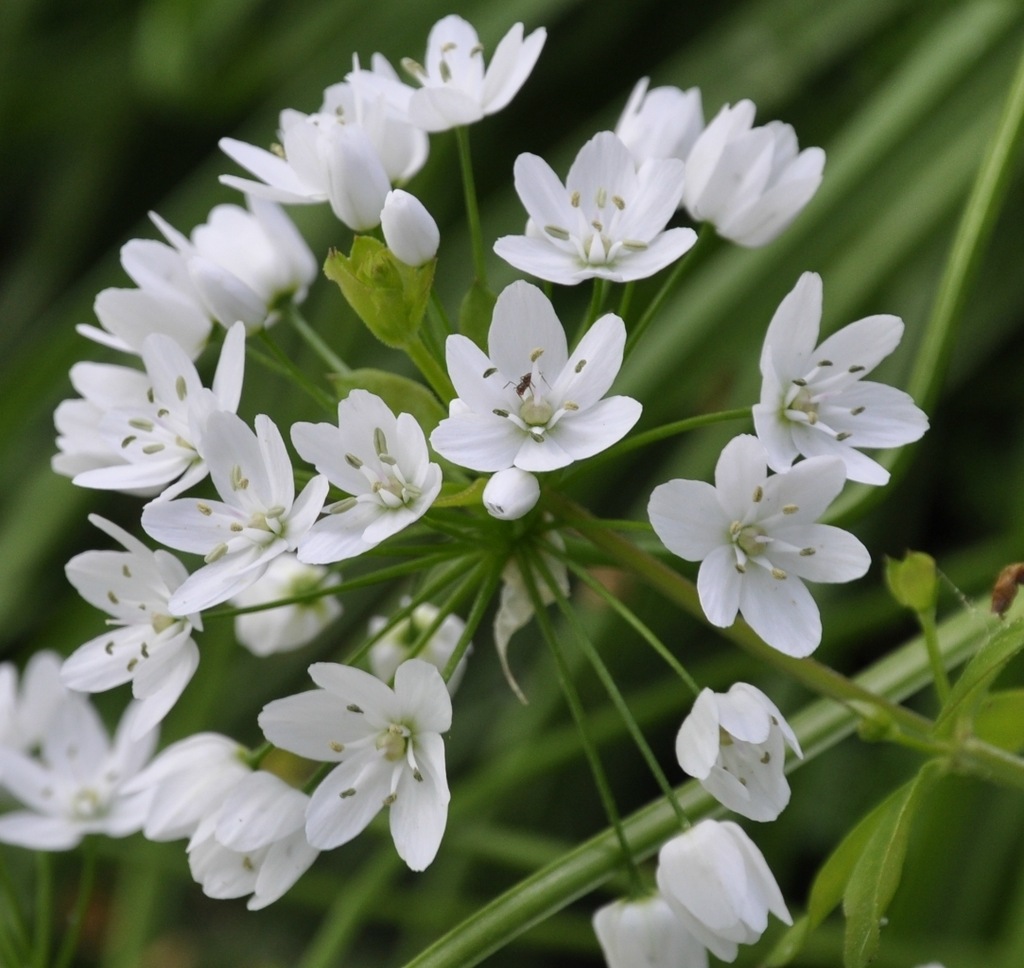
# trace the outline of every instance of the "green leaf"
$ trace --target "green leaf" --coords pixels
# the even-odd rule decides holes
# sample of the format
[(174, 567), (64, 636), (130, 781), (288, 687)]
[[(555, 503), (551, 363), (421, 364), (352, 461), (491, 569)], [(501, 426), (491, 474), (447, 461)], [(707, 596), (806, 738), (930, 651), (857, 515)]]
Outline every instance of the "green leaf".
[(351, 390), (359, 388), (365, 389), (381, 397), (394, 413), (409, 412), (417, 421), (427, 436), (445, 415), (444, 408), (433, 393), (425, 386), (412, 379), (386, 371), (370, 368), (362, 368), (343, 375), (331, 375), (330, 379), (337, 391), (339, 399), (348, 395)]
[(461, 303), (459, 315), (459, 328), (461, 333), (471, 339), (482, 348), (486, 348), (486, 340), (496, 299), (495, 295), (485, 286), (475, 280)]
[(1024, 624), (1015, 622), (998, 630), (983, 643), (954, 685), (949, 698), (936, 722), (936, 734), (941, 735), (951, 735), (955, 730), (957, 723), (966, 717), (972, 716), (991, 684), (1005, 666), (1024, 646)]
[(870, 830), (855, 861), (843, 894), (843, 908), (847, 919), (844, 950), (844, 968), (862, 968), (874, 958), (879, 945), (882, 920), (899, 883), (913, 818), (924, 794), (941, 773), (942, 768), (936, 761), (925, 765), (912, 781), (902, 787), (870, 815)]
[(1006, 750), (1017, 753), (1024, 751), (1024, 689), (1015, 689), (991, 693), (982, 700), (974, 717), (973, 730), (976, 736), (985, 741)]

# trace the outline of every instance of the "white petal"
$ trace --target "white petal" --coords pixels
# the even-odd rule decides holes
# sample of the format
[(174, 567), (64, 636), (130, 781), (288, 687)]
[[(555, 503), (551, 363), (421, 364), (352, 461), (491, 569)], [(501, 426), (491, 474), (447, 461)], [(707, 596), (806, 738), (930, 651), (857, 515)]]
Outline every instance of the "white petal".
[(390, 807), (390, 828), (398, 854), (413, 871), (422, 871), (433, 861), (444, 833), (450, 796), (446, 780), (444, 746), (442, 738), (436, 732), (416, 736), (415, 747), (416, 759), (421, 779), (417, 778), (408, 770), (402, 774), (396, 791), (397, 797)]
[(382, 759), (380, 752), (371, 747), (361, 749), (341, 763), (324, 779), (313, 793), (307, 810), (306, 829), (307, 839), (312, 846), (325, 850), (339, 846), (359, 835), (382, 808), (386, 797), (390, 794), (390, 765)]
[(655, 532), (669, 550), (688, 561), (700, 561), (729, 540), (728, 529), (730, 523), (724, 516), (714, 488), (705, 482), (677, 479), (658, 486), (652, 493), (648, 508), (648, 514)]
[(275, 745), (313, 761), (340, 762), (344, 755), (344, 744), (352, 741), (355, 735), (352, 730), (352, 714), (346, 712), (338, 697), (320, 688), (275, 700), (264, 706), (258, 718), (258, 723), (266, 738)]
[(710, 622), (717, 627), (728, 627), (735, 619), (737, 611), (742, 608), (744, 586), (752, 570), (761, 571), (749, 565), (746, 573), (742, 575), (737, 571), (735, 553), (732, 545), (719, 545), (705, 557), (698, 572), (697, 590), (702, 609)]
[(816, 649), (821, 639), (821, 624), (819, 611), (810, 593), (798, 577), (791, 575), (783, 579), (775, 579), (767, 570), (749, 563), (742, 584), (739, 607), (743, 618), (766, 643), (785, 654), (798, 658), (806, 657)]

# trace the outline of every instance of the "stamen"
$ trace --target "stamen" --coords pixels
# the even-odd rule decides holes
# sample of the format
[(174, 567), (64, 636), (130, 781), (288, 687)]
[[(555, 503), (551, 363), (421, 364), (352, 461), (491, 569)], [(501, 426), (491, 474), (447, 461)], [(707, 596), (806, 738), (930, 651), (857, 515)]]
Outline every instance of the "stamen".
[(478, 43), (471, 48), (470, 52), (470, 56), (482, 55), (484, 51), (484, 47), (482, 43)]
[(143, 642), (141, 645), (140, 651), (143, 658), (149, 658), (150, 656), (147, 643)]
[(496, 373), (498, 369), (497, 367), (490, 367), (483, 372), (482, 376), (484, 379), (488, 378)]
[(125, 578), (131, 578), (132, 576), (130, 569), (127, 565), (123, 565), (122, 569), (122, 573)]
[(551, 225), (546, 225), (543, 230), (551, 236), (560, 240), (565, 241), (569, 239), (570, 235), (568, 231), (557, 226)]
[(624, 210), (625, 206), (625, 201), (621, 196), (617, 195), (612, 195), (612, 201), (616, 208), (620, 210)]
[(783, 580), (787, 578), (787, 573), (783, 570), (776, 567), (772, 567), (771, 572), (771, 576), (775, 579), (779, 580)]
[(819, 367), (829, 367), (833, 365), (833, 361), (825, 359), (818, 362), (817, 365)]
[(349, 788), (339, 793), (339, 797), (342, 799), (346, 799), (356, 795), (356, 788)]
[(244, 527), (241, 523), (236, 521), (230, 524), (230, 530), (235, 533), (239, 533), (243, 531)]
[(212, 563), (225, 555), (228, 551), (228, 547), (225, 543), (221, 543), (216, 546), (204, 557), (204, 561), (208, 564)]
[(119, 599), (112, 590), (107, 592), (107, 597), (110, 602), (115, 605), (119, 604)]
[(397, 793), (392, 793), (383, 799), (382, 803), (384, 807), (389, 807), (396, 801), (397, 797)]
[(627, 239), (620, 242), (623, 248), (633, 251), (645, 251), (648, 247), (648, 243), (639, 240)]
[(115, 643), (113, 640), (112, 640), (105, 644), (104, 650), (108, 655), (112, 655)]
[(799, 550), (800, 557), (801, 556), (807, 557), (812, 556), (816, 553), (816, 549), (812, 547), (806, 547)]
[(575, 373), (578, 374), (581, 372), (587, 363), (587, 359), (582, 359), (576, 364), (575, 369)]
[(147, 445), (142, 448), (143, 454), (150, 455), (158, 453), (165, 449), (165, 444), (153, 444)]
[(450, 68), (446, 61), (442, 60), (439, 65), (439, 71), (442, 81), (446, 83), (450, 81), (452, 77), (451, 69)]
[(535, 348), (530, 355), (530, 359), (531, 363), (536, 362), (540, 358), (544, 351), (544, 348)]
[(493, 409), (492, 412), (496, 415), (503, 418), (507, 418), (509, 415), (509, 411), (501, 409)]
[(187, 395), (187, 385), (184, 376), (178, 376), (175, 383), (175, 390), (179, 400), (184, 401)]
[(607, 192), (604, 187), (600, 187), (597, 191), (595, 199), (596, 203), (599, 208), (603, 208), (607, 201)]
[(363, 462), (356, 456), (350, 453), (345, 453), (345, 459), (348, 464), (355, 469), (359, 469), (363, 466)]
[(757, 486), (754, 490), (752, 495), (752, 499), (754, 503), (759, 503), (763, 498), (763, 489), (761, 486)]
[(380, 457), (386, 454), (388, 450), (385, 435), (381, 428), (375, 428), (373, 433), (374, 447), (377, 454)]
[(799, 509), (798, 505), (792, 504), (788, 504), (783, 506), (782, 510), (783, 514), (787, 514), (787, 515), (796, 513)]
[(150, 420), (139, 418), (135, 418), (128, 421), (130, 427), (144, 431), (150, 432), (154, 429), (154, 425)]
[(422, 65), (415, 60), (407, 57), (401, 60), (401, 67), (414, 79), (423, 82), (426, 77), (426, 72)]
[(572, 191), (570, 198), (570, 202), (572, 206), (578, 208), (580, 204), (580, 191)]
[(196, 506), (198, 511), (203, 515), (208, 517), (212, 515), (212, 509), (206, 504), (198, 501)]
[(794, 378), (792, 381), (793, 384), (799, 387), (807, 387), (807, 381), (802, 378)]
[(329, 513), (334, 514), (338, 514), (346, 512), (355, 507), (359, 503), (356, 497), (348, 497), (338, 502), (331, 507)]
[(274, 142), (269, 147), (270, 152), (278, 158), (285, 159), (286, 155), (283, 147), (280, 143)]
[(138, 439), (136, 435), (130, 435), (121, 440), (121, 448), (127, 448), (134, 442)]
[(233, 465), (230, 477), (232, 487), (235, 491), (248, 489), (249, 484), (249, 480), (243, 476), (242, 468), (238, 465)]
[(836, 435), (836, 441), (844, 441), (852, 435), (851, 432), (841, 432)]
[(455, 42), (449, 41), (442, 45), (441, 50), (441, 54), (446, 54), (458, 48)]
[(335, 741), (330, 741), (329, 746), (332, 751), (336, 753), (340, 753), (344, 751), (344, 746), (342, 743)]
[(363, 710), (356, 704), (350, 704), (346, 706), (347, 711), (358, 714), (362, 714)]
[(856, 373), (864, 371), (865, 367), (861, 365), (854, 365), (849, 367), (848, 372), (851, 373)]
[(863, 413), (866, 408), (863, 406), (859, 406), (854, 408), (850, 411), (851, 415), (855, 416)]

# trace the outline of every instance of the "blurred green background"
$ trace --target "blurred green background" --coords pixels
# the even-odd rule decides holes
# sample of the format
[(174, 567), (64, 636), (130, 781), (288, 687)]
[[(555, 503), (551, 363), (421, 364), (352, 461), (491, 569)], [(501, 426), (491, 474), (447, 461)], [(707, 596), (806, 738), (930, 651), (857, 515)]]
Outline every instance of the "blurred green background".
[[(84, 518), (93, 510), (134, 526), (138, 502), (75, 488), (49, 471), (53, 406), (72, 394), (66, 371), (78, 359), (114, 359), (76, 334), (100, 288), (128, 285), (117, 251), (128, 238), (157, 236), (145, 213), (154, 209), (186, 233), (217, 203), (239, 200), (216, 176), (237, 170), (216, 148), (226, 134), (264, 146), (274, 139), (280, 109), (316, 110), (323, 88), (343, 78), (353, 55), (421, 56), (431, 23), (454, 11), (473, 22), (489, 51), (515, 20), (550, 31), (538, 68), (510, 107), (471, 130), (486, 237), (520, 231), (524, 216), (510, 184), (512, 163), (523, 150), (540, 154), (563, 174), (584, 140), (614, 123), (636, 78), (701, 89), (708, 118), (724, 103), (751, 97), (761, 120), (793, 123), (802, 145), (821, 144), (829, 155), (821, 192), (789, 231), (764, 251), (721, 247), (673, 298), (616, 385), (646, 404), (641, 428), (755, 400), (759, 344), (774, 308), (805, 269), (824, 276), (826, 332), (871, 312), (895, 312), (908, 323), (905, 342), (880, 371), (881, 378), (905, 386), (964, 201), (998, 117), (1024, 38), (1024, 9), (1018, 0), (615, 0), (507, 0), (503, 4), (343, 0), (5, 0), (0, 6), (0, 506), (0, 658), (22, 659), (39, 647), (68, 652), (97, 631), (99, 621), (64, 582), (63, 563), (98, 540)], [(90, 916), (80, 964), (114, 966), (398, 965), (480, 904), (605, 824), (540, 641), (524, 631), (513, 643), (513, 662), (532, 700), (524, 710), (508, 694), (484, 636), (458, 702), (449, 755), (455, 805), (477, 769), (491, 768), (495, 783), (477, 782), (430, 872), (413, 878), (397, 868), (385, 833), (324, 857), (288, 897), (255, 916), (239, 902), (209, 902), (190, 882), (181, 844), (152, 846), (138, 839), (103, 847), (108, 873)], [(942, 608), (952, 614), (990, 586), (1001, 565), (1024, 557), (1024, 326), (1024, 182), (1017, 172), (970, 298), (929, 432), (907, 473), (854, 526), (877, 560), (914, 546), (934, 554), (948, 580)], [(1024, 965), (1021, 798), (965, 781), (946, 781), (915, 831), (908, 874), (883, 937), (882, 968), (938, 959), (949, 968)], [(917, 765), (911, 753), (850, 741), (793, 776), (794, 800), (778, 824), (752, 830), (795, 909), (817, 864), (855, 820)], [(337, 653), (399, 590), (346, 599), (345, 629), (301, 654), (257, 662), (232, 645), (228, 622), (213, 623), (200, 641), (203, 665), (165, 730), (168, 738), (211, 727), (256, 742), (254, 714), (266, 700), (304, 687), (307, 662)], [(574, 494), (599, 513), (641, 520), (650, 489), (671, 476), (706, 477), (735, 424), (657, 446), (576, 478)], [(862, 583), (820, 595), (827, 634), (818, 657), (855, 672), (914, 631), (885, 597), (877, 565)], [(723, 688), (740, 675), (762, 686), (788, 714), (809, 698), (614, 573), (608, 577), (706, 683)], [(606, 613), (593, 609), (593, 634), (671, 772), (671, 742), (686, 700), (653, 660)], [(430, 164), (409, 186), (433, 212), (443, 231), (438, 289), (453, 310), (471, 277), (454, 139), (434, 136)], [(590, 897), (528, 933), (487, 965), (587, 966), (601, 964), (589, 926)], [(404, 365), (366, 336), (324, 280), (306, 302), (307, 315), (352, 365)], [(614, 726), (604, 747), (624, 811), (657, 795), (636, 754)], [(245, 416), (267, 409), (280, 424), (312, 414), (275, 376), (246, 387)], [(322, 207), (291, 209), (319, 257), (349, 237)], [(563, 743), (566, 757), (523, 782), (514, 781), (514, 751)], [(838, 963), (839, 920), (818, 931), (796, 965), (830, 968)], [(580, 669), (580, 687), (592, 709), (605, 703), (590, 673)], [(28, 858), (3, 848), (1, 861), (30, 880)], [(586, 292), (557, 296), (569, 319), (585, 305)], [(492, 261), (492, 286), (512, 281), (513, 271)], [(313, 366), (289, 333), (280, 343)], [(60, 859), (71, 892), (75, 859)], [(115, 712), (124, 695), (100, 700)]]

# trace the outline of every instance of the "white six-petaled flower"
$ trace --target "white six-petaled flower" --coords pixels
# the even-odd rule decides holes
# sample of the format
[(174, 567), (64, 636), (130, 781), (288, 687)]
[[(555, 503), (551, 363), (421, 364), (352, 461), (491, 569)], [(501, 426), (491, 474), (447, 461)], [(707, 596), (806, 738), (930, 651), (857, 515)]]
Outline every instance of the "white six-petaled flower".
[(366, 72), (356, 71), (349, 78), (357, 86), (368, 81), (385, 96), (398, 115), (424, 131), (438, 132), (473, 123), (504, 108), (521, 88), (532, 71), (546, 39), (546, 30), (541, 28), (524, 37), (523, 23), (514, 24), (499, 43), (487, 68), (484, 64), (484, 48), (474, 27), (458, 15), (449, 15), (434, 24), (428, 37), (425, 60), (422, 64), (410, 58), (403, 59), (402, 66), (420, 87), (414, 87), (391, 79), (377, 65), (378, 54), (374, 58), (374, 77), (364, 79)]
[(53, 650), (41, 650), (30, 657), (19, 680), (15, 666), (9, 662), (0, 663), (0, 747), (22, 752), (33, 750), (41, 743), (57, 711), (67, 695), (67, 690), (59, 678), (63, 659)]
[[(82, 401), (98, 421), (92, 432), (106, 444), (106, 456), (93, 452), (95, 463), (105, 462), (85, 469), (73, 476), (75, 485), (133, 493), (159, 493), (162, 499), (172, 499), (208, 476), (204, 443), (205, 427), (211, 414), (220, 411), (235, 413), (241, 396), (245, 356), (245, 326), (237, 321), (227, 332), (211, 389), (204, 388), (191, 358), (171, 337), (157, 333), (145, 338), (140, 349), (147, 380), (140, 380), (129, 368), (124, 376), (115, 376), (119, 404), (103, 412), (101, 402), (111, 399), (109, 387), (98, 387), (99, 397)], [(97, 386), (95, 378), (82, 385), (88, 388)], [(84, 411), (79, 420), (88, 419)], [(134, 398), (127, 395), (133, 389)]]
[(517, 269), (553, 283), (572, 285), (597, 277), (619, 283), (649, 277), (685, 254), (697, 240), (692, 228), (666, 228), (682, 197), (684, 182), (684, 163), (674, 158), (650, 159), (637, 166), (629, 149), (614, 133), (601, 131), (583, 146), (569, 171), (564, 186), (549, 165), (537, 155), (523, 154), (516, 159), (514, 171), (516, 189), (529, 217), (525, 236), (504, 236), (494, 243), (494, 252)]
[(300, 456), (350, 496), (325, 508), (327, 516), (316, 523), (299, 544), (298, 560), (314, 564), (335, 562), (359, 555), (416, 521), (428, 510), (442, 487), (441, 467), (430, 461), (424, 433), (413, 416), (404, 412), (396, 417), (381, 398), (365, 390), (356, 389), (338, 404), (338, 425), (299, 423), (292, 426), (292, 441)]
[(596, 321), (569, 357), (564, 330), (546, 296), (534, 286), (520, 280), (506, 288), (497, 299), (488, 338), (489, 356), (464, 335), (449, 335), (446, 346), (448, 370), (458, 396), (450, 405), (450, 414), (430, 435), (435, 451), (458, 465), (480, 471), (499, 471), (513, 466), (531, 472), (550, 471), (595, 454), (621, 439), (640, 418), (641, 404), (624, 395), (603, 399), (621, 365), (626, 332), (621, 318), (609, 313)]
[(896, 348), (903, 334), (903, 321), (892, 315), (874, 315), (851, 323), (817, 345), (823, 304), (821, 276), (807, 271), (780, 304), (768, 328), (759, 362), (763, 379), (760, 402), (753, 407), (754, 427), (767, 452), (769, 466), (778, 471), (788, 468), (798, 456), (837, 456), (844, 462), (848, 479), (878, 486), (888, 482), (889, 472), (858, 448), (897, 447), (918, 440), (928, 428), (928, 419), (907, 393), (893, 387), (862, 379)]
[(707, 688), (702, 690), (678, 732), (675, 749), (681, 767), (700, 782), (704, 789), (730, 810), (757, 821), (774, 821), (789, 802), (790, 790), (784, 774), (785, 746), (789, 746), (798, 756), (802, 755), (795, 735), (778, 709), (762, 691), (746, 683), (736, 683), (725, 693), (716, 693)]
[(805, 657), (820, 644), (821, 624), (818, 608), (802, 580), (833, 583), (851, 581), (865, 574), (871, 557), (858, 538), (836, 527), (814, 523), (844, 486), (846, 469), (838, 458), (816, 457), (804, 461), (785, 472), (768, 476), (764, 446), (752, 435), (739, 435), (725, 446), (715, 469), (715, 486), (702, 481), (674, 480), (656, 487), (647, 508), (653, 528), (669, 550), (687, 560), (701, 562), (697, 585), (701, 605), (710, 623), (720, 627), (730, 626), (738, 612), (766, 643), (790, 656)]
[(104, 691), (130, 681), (138, 706), (132, 721), (136, 736), (140, 736), (158, 724), (175, 704), (199, 665), (199, 651), (192, 637), (192, 629), (203, 629), (199, 616), (173, 617), (168, 602), (175, 591), (189, 576), (184, 566), (172, 555), (162, 550), (152, 551), (126, 531), (94, 514), (89, 521), (120, 543), (125, 551), (88, 551), (71, 558), (65, 569), (69, 581), (86, 601), (109, 615), (110, 629), (80, 646), (65, 662), (60, 676), (67, 687), (84, 692)]
[(788, 925), (792, 921), (778, 886), (762, 854), (741, 828), (733, 822), (704, 819), (661, 847), (656, 875), (659, 890), (674, 912), (694, 937), (717, 957), (730, 962), (735, 960), (738, 944), (751, 944), (758, 940), (766, 927), (769, 911)]
[(638, 167), (648, 159), (676, 158), (685, 162), (690, 150), (704, 127), (701, 92), (695, 87), (685, 91), (668, 85), (648, 90), (649, 78), (645, 77), (637, 81), (615, 128), (615, 133), (630, 151)]
[(207, 435), (210, 475), (222, 501), (187, 499), (151, 503), (143, 509), (142, 526), (153, 538), (170, 547), (203, 555), (207, 563), (191, 575), (173, 594), (168, 604), (173, 615), (187, 615), (219, 604), (257, 581), (277, 555), (293, 550), (319, 514), (328, 489), (328, 481), (320, 475), (312, 478), (296, 499), (292, 466), (279, 430), (266, 415), (257, 415), (254, 434), (236, 414), (216, 411), (208, 420)]
[(683, 203), (694, 220), (712, 223), (720, 236), (745, 247), (760, 247), (772, 241), (785, 230), (812, 198), (821, 182), (825, 156), (822, 149), (814, 147), (799, 151), (795, 132), (790, 125), (777, 121), (753, 128), (756, 107), (748, 99), (731, 106), (726, 104), (695, 141), (687, 157)]
[(446, 824), (449, 798), (442, 733), (451, 727), (452, 704), (442, 676), (432, 664), (414, 658), (398, 666), (393, 690), (371, 674), (352, 667), (329, 663), (314, 663), (308, 671), (319, 689), (273, 701), (260, 712), (259, 725), (268, 739), (277, 746), (313, 760), (338, 763), (312, 794), (306, 817), (306, 833), (311, 846), (331, 850), (355, 838), (384, 806), (389, 810), (391, 831), (397, 852), (412, 870), (424, 870), (435, 858)]

